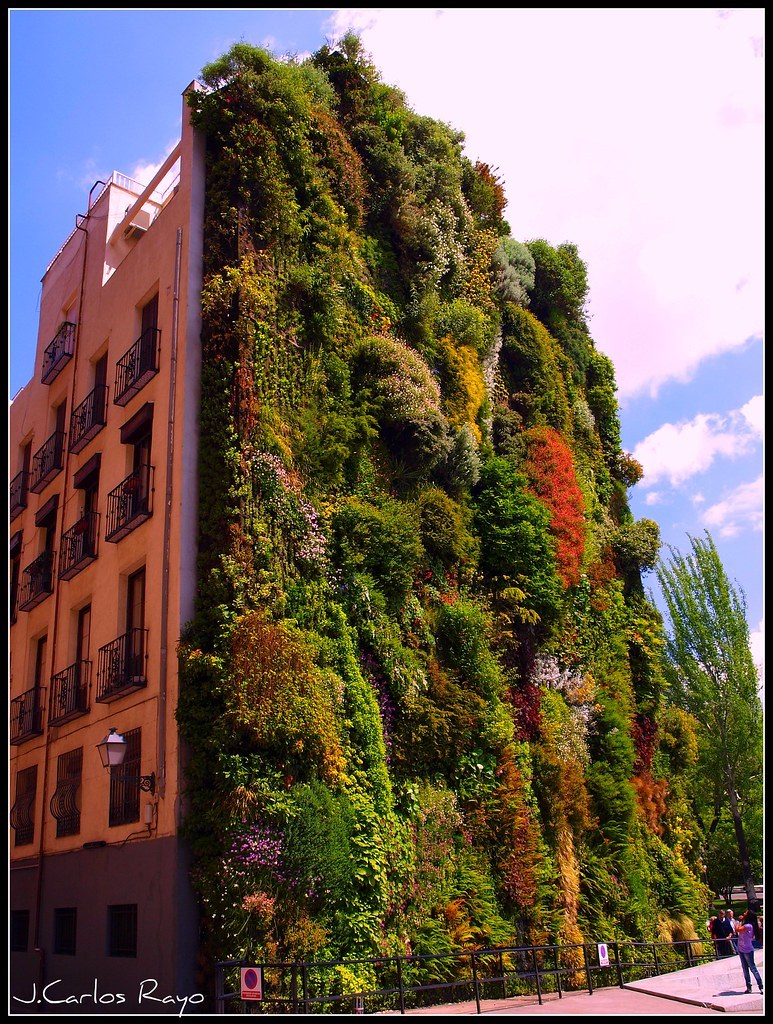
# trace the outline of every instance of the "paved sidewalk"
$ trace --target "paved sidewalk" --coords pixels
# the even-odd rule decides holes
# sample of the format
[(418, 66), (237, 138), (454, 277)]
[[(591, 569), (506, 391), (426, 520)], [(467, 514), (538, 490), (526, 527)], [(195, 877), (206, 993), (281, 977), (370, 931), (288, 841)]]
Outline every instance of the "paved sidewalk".
[[(516, 1015), (663, 1016), (729, 1013), (764, 1016), (764, 999), (754, 984), (753, 993), (747, 995), (741, 965), (737, 956), (724, 959), (617, 987), (597, 989), (591, 995), (587, 991), (565, 993), (561, 999), (554, 993), (545, 995), (541, 1006), (535, 996), (525, 996), (508, 999), (481, 1001), (480, 1015)], [(418, 1009), (407, 1010), (405, 1015), (478, 1015), (475, 1001)], [(755, 952), (755, 961), (764, 980), (764, 949)], [(400, 1011), (391, 1011), (381, 1015), (396, 1015)]]

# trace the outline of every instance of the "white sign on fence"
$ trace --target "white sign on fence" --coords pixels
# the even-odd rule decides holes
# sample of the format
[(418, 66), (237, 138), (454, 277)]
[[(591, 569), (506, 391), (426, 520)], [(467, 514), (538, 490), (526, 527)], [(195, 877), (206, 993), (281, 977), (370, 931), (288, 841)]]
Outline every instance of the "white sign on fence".
[(260, 967), (241, 968), (241, 1000), (262, 1000), (262, 971)]
[(608, 947), (606, 943), (598, 943), (599, 966), (609, 966), (609, 958)]

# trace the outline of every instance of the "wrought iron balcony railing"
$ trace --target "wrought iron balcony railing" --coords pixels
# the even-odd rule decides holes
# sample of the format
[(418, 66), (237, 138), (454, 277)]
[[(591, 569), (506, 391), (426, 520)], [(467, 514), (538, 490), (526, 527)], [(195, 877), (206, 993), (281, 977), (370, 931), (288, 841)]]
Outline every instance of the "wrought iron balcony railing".
[(47, 485), (63, 468), (64, 441), (65, 435), (63, 431), (57, 431), (48, 438), (37, 452), (32, 456), (32, 467), (30, 475), (29, 490), (34, 493), (40, 493)]
[(115, 390), (113, 401), (116, 405), (125, 406), (135, 394), (139, 392), (158, 371), (158, 353), (160, 345), (160, 331), (156, 328), (147, 328), (122, 358), (116, 364)]
[(65, 320), (60, 326), (55, 337), (45, 349), (43, 357), (41, 381), (46, 385), (52, 383), (72, 357), (74, 352), (76, 325)]
[(35, 736), (41, 735), (43, 731), (43, 709), (45, 688), (34, 687), (10, 702), (10, 744), (17, 745)]
[(107, 703), (146, 686), (147, 629), (134, 628), (99, 649), (98, 656), (97, 691), (96, 701)]
[(60, 725), (89, 712), (89, 693), (92, 663), (88, 661), (79, 661), (51, 677), (51, 691), (48, 715), (49, 725)]
[(10, 519), (13, 520), (21, 511), (27, 507), (28, 479), (29, 475), (26, 470), (23, 470), (13, 478), (10, 484)]
[(70, 423), (70, 452), (76, 454), (82, 450), (88, 443), (106, 424), (107, 392), (106, 386), (102, 385), (93, 389), (83, 402), (73, 410)]
[(96, 511), (86, 514), (62, 535), (59, 558), (59, 580), (68, 580), (76, 575), (97, 558), (98, 533), (100, 516)]
[(138, 526), (152, 515), (153, 467), (143, 464), (107, 495), (107, 523), (105, 540), (109, 542), (117, 542)]
[(23, 570), (18, 606), (20, 611), (30, 611), (40, 603), (53, 592), (53, 573), (55, 562), (55, 553), (51, 551), (45, 551)]

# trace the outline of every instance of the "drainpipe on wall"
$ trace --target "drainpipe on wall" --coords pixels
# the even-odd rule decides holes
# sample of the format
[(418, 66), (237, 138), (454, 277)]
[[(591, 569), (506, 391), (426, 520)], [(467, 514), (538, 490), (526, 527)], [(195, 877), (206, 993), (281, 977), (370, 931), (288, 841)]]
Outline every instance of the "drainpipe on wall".
[(161, 611), (161, 633), (159, 699), (158, 756), (159, 797), (165, 796), (166, 780), (166, 744), (167, 710), (169, 597), (170, 558), (175, 430), (176, 381), (179, 322), (179, 304), (182, 240), (182, 228), (177, 229), (174, 280), (172, 334), (167, 432), (167, 454), (164, 523)]

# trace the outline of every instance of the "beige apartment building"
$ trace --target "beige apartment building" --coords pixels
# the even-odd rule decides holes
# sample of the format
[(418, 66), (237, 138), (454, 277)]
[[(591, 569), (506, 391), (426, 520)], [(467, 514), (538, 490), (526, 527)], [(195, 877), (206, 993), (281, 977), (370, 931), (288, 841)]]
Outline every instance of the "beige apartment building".
[[(196, 993), (197, 916), (179, 831), (183, 815), (182, 755), (175, 716), (178, 695), (177, 646), (182, 626), (193, 614), (196, 561), (198, 415), (204, 192), (204, 142), (190, 125), (184, 97), (182, 138), (147, 188), (117, 173), (92, 188), (88, 208), (43, 275), (34, 377), (12, 400), (10, 411), (10, 932), (11, 1012), (180, 1012), (174, 998)], [(121, 751), (122, 765), (103, 768), (101, 742), (110, 735), (109, 752)]]

